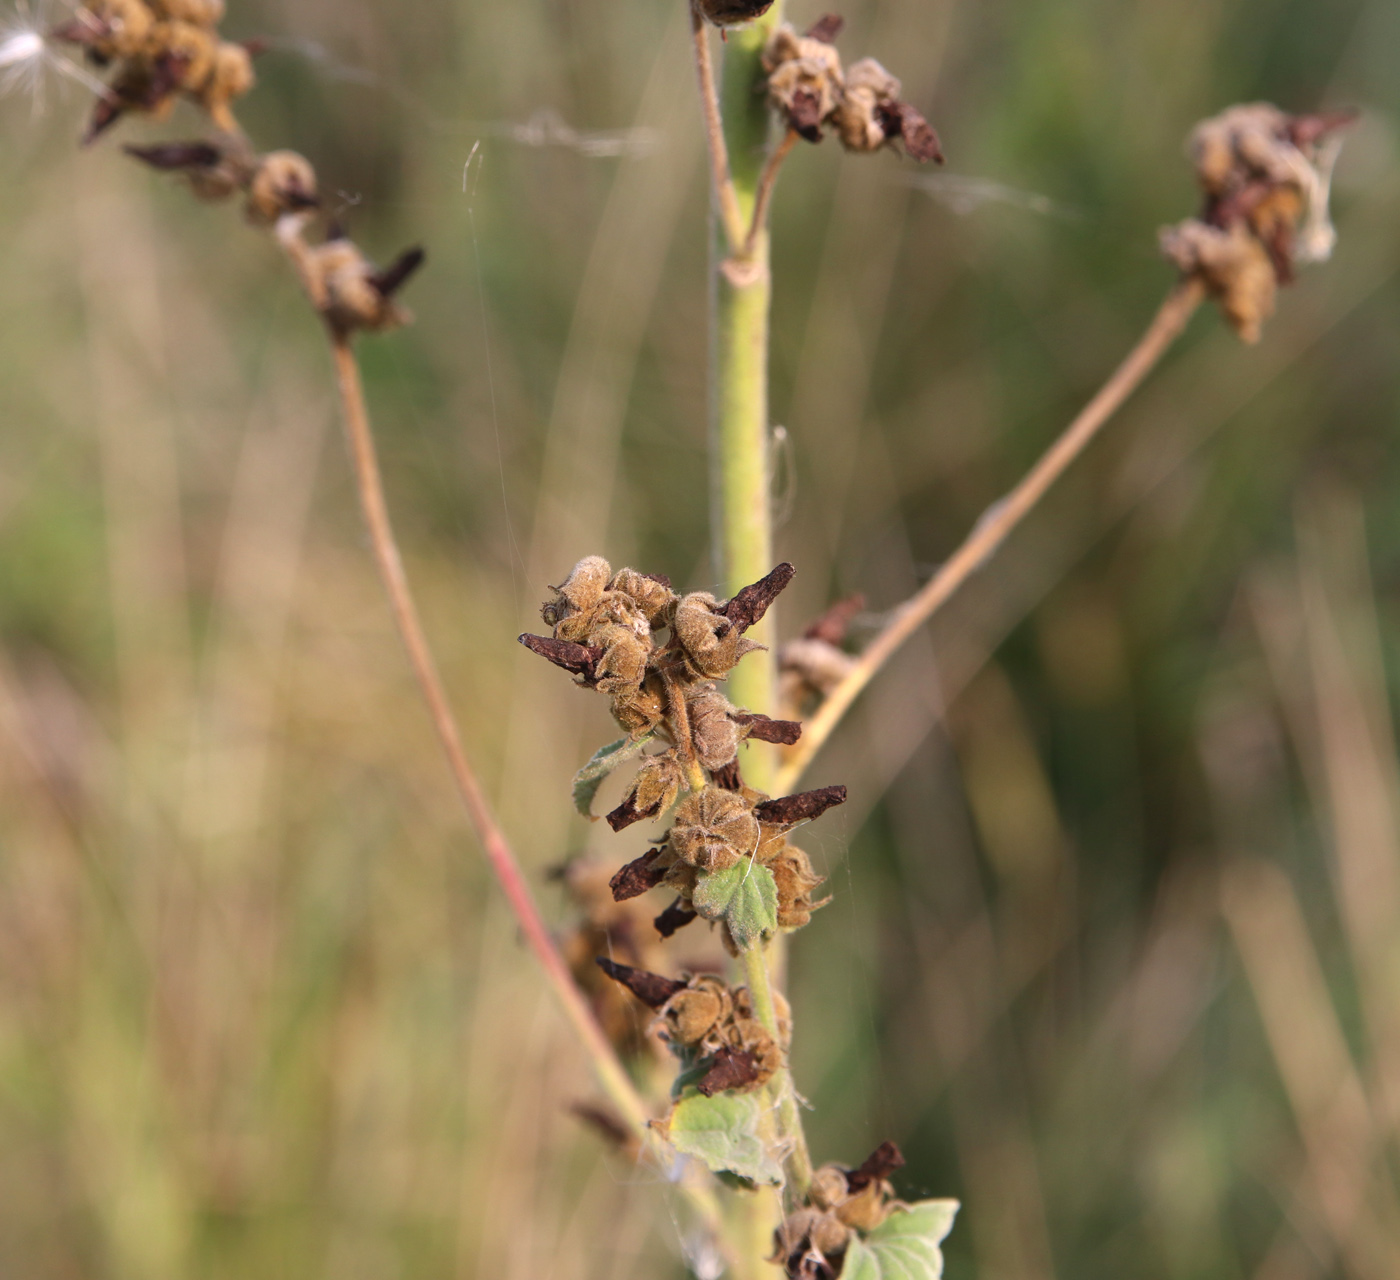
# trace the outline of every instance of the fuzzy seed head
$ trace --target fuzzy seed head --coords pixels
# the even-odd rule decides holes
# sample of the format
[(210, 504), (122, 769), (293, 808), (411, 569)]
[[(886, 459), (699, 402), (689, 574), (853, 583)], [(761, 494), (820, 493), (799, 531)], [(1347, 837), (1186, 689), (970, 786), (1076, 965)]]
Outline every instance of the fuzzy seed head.
[(687, 1047), (703, 1044), (720, 1023), (728, 1019), (732, 1012), (732, 1000), (728, 989), (721, 979), (708, 975), (702, 975), (691, 980), (690, 986), (670, 998), (659, 1014), (667, 1037), (674, 1044)]
[(315, 204), (317, 193), (316, 173), (310, 162), (296, 152), (283, 150), (269, 153), (260, 159), (249, 184), (245, 213), (249, 221), (258, 226), (273, 226), (284, 215), (303, 212)]
[(731, 717), (734, 709), (727, 699), (710, 684), (700, 684), (687, 691), (687, 707), (695, 755), (704, 768), (713, 772), (723, 768), (736, 758), (741, 735), (740, 728)]
[(756, 851), (760, 834), (759, 824), (746, 800), (738, 794), (711, 786), (686, 798), (678, 810), (669, 838), (672, 849), (682, 861), (706, 872), (725, 871)]
[(674, 632), (684, 651), (688, 664), (701, 679), (723, 679), (745, 654), (762, 647), (746, 639), (728, 618), (718, 612), (718, 601), (712, 594), (702, 592), (689, 594), (680, 600), (675, 611)]

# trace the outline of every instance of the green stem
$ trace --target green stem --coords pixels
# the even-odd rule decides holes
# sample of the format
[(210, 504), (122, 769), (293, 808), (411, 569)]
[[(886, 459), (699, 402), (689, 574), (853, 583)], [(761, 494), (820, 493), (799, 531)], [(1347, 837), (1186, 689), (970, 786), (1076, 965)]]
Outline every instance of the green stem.
[[(777, 1104), (780, 1140), (789, 1147), (785, 1160), (789, 1192), (796, 1201), (805, 1196), (812, 1180), (812, 1163), (803, 1128), (797, 1096), (790, 1070), (786, 1064), (772, 1077), (768, 1087)], [(760, 943), (744, 952), (742, 958), (749, 991), (759, 1020), (779, 1044), (782, 1040), (764, 947)]]
[[(769, 241), (766, 227), (759, 226), (738, 270), (728, 261), (731, 249), (717, 229), (715, 236), (712, 465), (717, 567), (727, 596), (765, 575), (774, 565), (770, 494), (768, 364), (771, 287)], [(762, 88), (761, 54), (781, 16), (781, 0), (758, 22), (729, 32), (724, 48), (721, 94), (723, 129), (735, 197), (745, 227), (752, 218), (763, 176), (770, 131), (769, 111)], [(776, 703), (776, 663), (771, 650), (750, 655), (730, 679), (730, 695), (737, 705), (769, 714)], [(753, 785), (765, 791), (777, 767), (774, 748), (756, 744), (745, 748), (744, 774)], [(772, 626), (771, 615), (750, 632), (750, 637), (771, 646)]]

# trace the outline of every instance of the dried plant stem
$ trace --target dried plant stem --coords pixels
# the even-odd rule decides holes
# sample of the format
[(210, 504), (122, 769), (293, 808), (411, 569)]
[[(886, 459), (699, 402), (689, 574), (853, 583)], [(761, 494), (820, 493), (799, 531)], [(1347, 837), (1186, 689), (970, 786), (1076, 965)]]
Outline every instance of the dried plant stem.
[(738, 256), (743, 261), (747, 261), (753, 254), (759, 234), (767, 224), (767, 216), (778, 174), (784, 161), (801, 137), (796, 131), (789, 128), (781, 141), (770, 153), (760, 177), (748, 232), (744, 239), (743, 246)]
[(744, 242), (746, 221), (740, 205), (731, 173), (727, 143), (716, 89), (708, 26), (698, 7), (692, 2), (692, 26), (696, 68), (710, 160), (712, 186), (717, 205), (718, 216), (731, 252), (737, 251)]
[(374, 442), (369, 424), (358, 364), (348, 337), (331, 332), (331, 345), (346, 434), (362, 510), (378, 569), (388, 595), (393, 616), (468, 815), (527, 942), (543, 970), (575, 1032), (589, 1056), (600, 1086), (631, 1129), (645, 1138), (648, 1120), (646, 1107), (604, 1035), (546, 927), (522, 871), (466, 757), (461, 737), (409, 586), (388, 513)]
[(774, 783), (777, 794), (791, 790), (856, 698), (882, 666), (987, 561), (1142, 382), (1183, 330), (1205, 295), (1204, 286), (1193, 277), (1181, 282), (1170, 292), (1137, 345), (1092, 400), (1008, 496), (988, 510), (965, 541), (916, 595), (897, 609), (891, 622), (878, 634), (843, 680), (834, 688), (812, 720), (805, 725), (802, 738), (784, 762)]

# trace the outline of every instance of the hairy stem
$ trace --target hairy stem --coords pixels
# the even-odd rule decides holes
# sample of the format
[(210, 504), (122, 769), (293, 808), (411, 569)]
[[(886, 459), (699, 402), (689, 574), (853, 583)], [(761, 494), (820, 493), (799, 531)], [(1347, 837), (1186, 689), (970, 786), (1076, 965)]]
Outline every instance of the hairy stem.
[[(789, 1149), (784, 1153), (789, 1193), (798, 1201), (805, 1195), (812, 1180), (812, 1163), (803, 1128), (798, 1101), (790, 1070), (785, 1064), (773, 1077), (768, 1086), (777, 1104), (780, 1140)], [(746, 980), (758, 1019), (773, 1038), (781, 1043), (778, 1019), (764, 946), (758, 943), (742, 954)]]
[(803, 737), (779, 770), (775, 784), (778, 794), (792, 789), (853, 702), (889, 658), (988, 560), (1149, 374), (1183, 330), (1205, 295), (1202, 284), (1192, 277), (1177, 284), (1167, 296), (1141, 339), (1097, 394), (1014, 489), (988, 511), (959, 548), (920, 591), (896, 610), (891, 621), (865, 650), (854, 667), (832, 691), (814, 717), (804, 727)]
[(719, 220), (731, 252), (738, 250), (745, 237), (746, 218), (742, 210), (731, 173), (727, 141), (722, 121), (714, 74), (708, 25), (699, 9), (692, 1), (692, 27), (696, 68), (711, 168), (711, 181)]

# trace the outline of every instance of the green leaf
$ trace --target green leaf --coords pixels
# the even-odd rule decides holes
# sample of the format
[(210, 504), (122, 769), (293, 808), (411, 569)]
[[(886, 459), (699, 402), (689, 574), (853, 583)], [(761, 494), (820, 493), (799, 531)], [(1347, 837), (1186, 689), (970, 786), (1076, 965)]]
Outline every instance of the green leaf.
[(578, 771), (573, 781), (573, 800), (578, 811), (591, 820), (597, 820), (591, 812), (591, 805), (604, 779), (615, 769), (623, 763), (639, 754), (655, 735), (648, 734), (638, 739), (624, 738), (603, 747)]
[(853, 1238), (846, 1252), (840, 1280), (940, 1280), (943, 1273), (943, 1256), (939, 1246), (951, 1229), (960, 1202), (944, 1199), (919, 1202), (892, 1213), (886, 1221), (863, 1239)]
[(736, 945), (746, 950), (759, 936), (776, 932), (778, 896), (775, 880), (768, 869), (746, 859), (725, 871), (699, 874), (692, 896), (692, 907), (703, 917), (711, 921), (726, 920)]
[(782, 1167), (769, 1153), (761, 1135), (766, 1097), (761, 1093), (721, 1094), (708, 1098), (692, 1090), (673, 1106), (668, 1123), (667, 1137), (677, 1151), (701, 1160), (711, 1172), (736, 1176), (754, 1184), (777, 1185), (782, 1181)]

